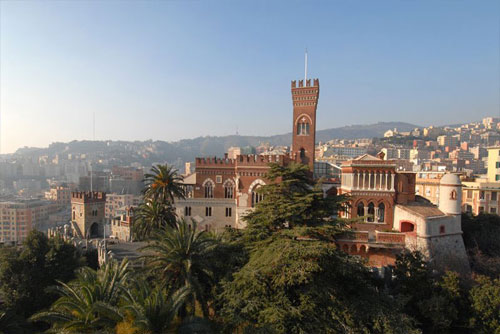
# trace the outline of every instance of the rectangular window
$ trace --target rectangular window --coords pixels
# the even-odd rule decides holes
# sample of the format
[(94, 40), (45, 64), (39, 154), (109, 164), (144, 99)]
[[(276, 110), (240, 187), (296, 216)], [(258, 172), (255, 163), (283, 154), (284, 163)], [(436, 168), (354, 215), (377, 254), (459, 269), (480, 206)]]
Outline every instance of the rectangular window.
[(490, 209), (490, 213), (495, 214), (496, 214), (497, 211), (496, 208), (492, 207)]
[(482, 206), (479, 207), (479, 213), (481, 213), (479, 214), (484, 213), (484, 207)]
[(497, 192), (491, 192), (491, 201), (497, 201)]
[(495, 175), (495, 181), (500, 181), (500, 175)]
[(497, 161), (495, 164), (496, 169), (497, 168), (500, 168), (500, 162)]
[(216, 183), (222, 183), (222, 176), (221, 175), (217, 175), (216, 178)]
[(206, 207), (206, 215), (207, 217), (211, 217), (212, 215), (212, 207)]
[(227, 217), (231, 217), (232, 215), (232, 208), (226, 208), (225, 211), (225, 216)]
[(185, 216), (191, 216), (191, 207), (187, 206), (186, 208), (185, 206)]
[(485, 192), (484, 191), (480, 191), (479, 194), (479, 199), (482, 200), (485, 198)]

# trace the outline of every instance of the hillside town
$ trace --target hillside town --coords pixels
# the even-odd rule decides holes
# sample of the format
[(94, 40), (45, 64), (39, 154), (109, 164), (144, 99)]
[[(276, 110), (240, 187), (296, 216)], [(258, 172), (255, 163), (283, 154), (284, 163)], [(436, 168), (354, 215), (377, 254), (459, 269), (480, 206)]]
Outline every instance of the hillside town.
[[(100, 153), (92, 150), (76, 152), (47, 154), (44, 150), (2, 156), (0, 164), (0, 206), (2, 210), (0, 242), (21, 242), (31, 229), (45, 230), (66, 224), (70, 219), (71, 193), (75, 191), (98, 191), (107, 193), (105, 209), (105, 216), (109, 227), (114, 218), (125, 215), (128, 208), (138, 206), (145, 172), (149, 171), (149, 166), (143, 165), (139, 157), (153, 150), (154, 143), (119, 143), (107, 142), (106, 147), (121, 147), (134, 153), (127, 156), (128, 162), (124, 157), (124, 150), (115, 149), (116, 153)], [(439, 180), (447, 173), (458, 174), (463, 183), (462, 211), (477, 214), (486, 212), (495, 214), (499, 212), (500, 173), (498, 168), (500, 135), (500, 118), (488, 117), (481, 121), (454, 126), (433, 126), (416, 128), (411, 131), (400, 132), (396, 129), (389, 129), (379, 138), (334, 139), (316, 144), (314, 170), (316, 177), (322, 177), (332, 183), (340, 182), (342, 175), (342, 163), (367, 154), (374, 156), (383, 151), (383, 160), (396, 163), (396, 170), (416, 173), (415, 193), (428, 199), (435, 204), (439, 204)], [(241, 155), (269, 157), (290, 154), (290, 146), (271, 145), (264, 141), (261, 145), (241, 147), (231, 146), (227, 148), (227, 157), (232, 160)], [(177, 157), (164, 156), (157, 163), (177, 163), (182, 174), (189, 180), (195, 171), (196, 161), (177, 161)], [(92, 143), (86, 146), (92, 148)]]
[(500, 1), (468, 1), (283, 1), (92, 1), (0, 1), (0, 334), (431, 334), (500, 334)]

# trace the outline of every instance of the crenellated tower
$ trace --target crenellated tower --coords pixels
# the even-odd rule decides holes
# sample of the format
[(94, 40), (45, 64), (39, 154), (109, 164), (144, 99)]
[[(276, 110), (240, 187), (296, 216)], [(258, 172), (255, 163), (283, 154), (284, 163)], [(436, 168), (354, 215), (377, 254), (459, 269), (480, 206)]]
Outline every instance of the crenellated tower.
[(311, 80), (306, 77), (305, 80), (299, 80), (297, 85), (297, 81), (292, 81), (291, 87), (293, 106), (293, 136), (291, 152), (293, 159), (298, 162), (309, 165), (311, 172), (314, 168), (316, 123), (316, 113), (319, 96), (319, 79), (314, 79), (311, 86)]

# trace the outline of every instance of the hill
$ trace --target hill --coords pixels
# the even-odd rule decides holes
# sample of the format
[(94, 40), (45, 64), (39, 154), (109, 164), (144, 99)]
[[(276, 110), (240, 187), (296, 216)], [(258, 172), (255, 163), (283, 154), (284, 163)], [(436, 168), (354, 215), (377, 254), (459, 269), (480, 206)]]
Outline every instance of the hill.
[[(291, 133), (269, 136), (243, 136), (239, 135), (199, 137), (191, 139), (185, 139), (174, 142), (156, 141), (75, 141), (67, 143), (53, 143), (47, 148), (23, 148), (16, 151), (15, 155), (30, 156), (52, 155), (59, 154), (87, 154), (91, 157), (94, 156), (105, 157), (117, 163), (141, 162), (145, 165), (155, 162), (167, 161), (173, 163), (180, 164), (185, 161), (193, 161), (196, 156), (221, 156), (230, 146), (257, 146), (261, 143), (265, 142), (271, 145), (284, 145), (289, 146), (291, 142)], [(316, 140), (324, 142), (333, 139), (348, 139), (382, 137), (385, 131), (396, 128), (400, 131), (409, 131), (419, 126), (401, 122), (381, 122), (376, 124), (366, 125), (355, 125), (321, 130), (317, 131), (317, 136)]]

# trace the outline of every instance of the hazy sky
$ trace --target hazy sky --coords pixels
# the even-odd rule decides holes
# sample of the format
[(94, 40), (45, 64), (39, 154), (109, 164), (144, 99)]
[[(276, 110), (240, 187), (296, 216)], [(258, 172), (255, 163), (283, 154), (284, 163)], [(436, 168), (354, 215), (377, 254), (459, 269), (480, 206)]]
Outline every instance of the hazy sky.
[(421, 125), (465, 122), (500, 113), (500, 1), (246, 1), (205, 1), (0, 1), (0, 61), (1, 153), (11, 152), (22, 146), (45, 146), (52, 142), (92, 138), (92, 114), (96, 115), (96, 139), (142, 140), (146, 139), (171, 140), (200, 136), (233, 134), (266, 135), (290, 132), (292, 111), (290, 81), (304, 77), (304, 48), (309, 49), (309, 75), (320, 79), (321, 90), (318, 108), (318, 129), (383, 121), (404, 121)]

